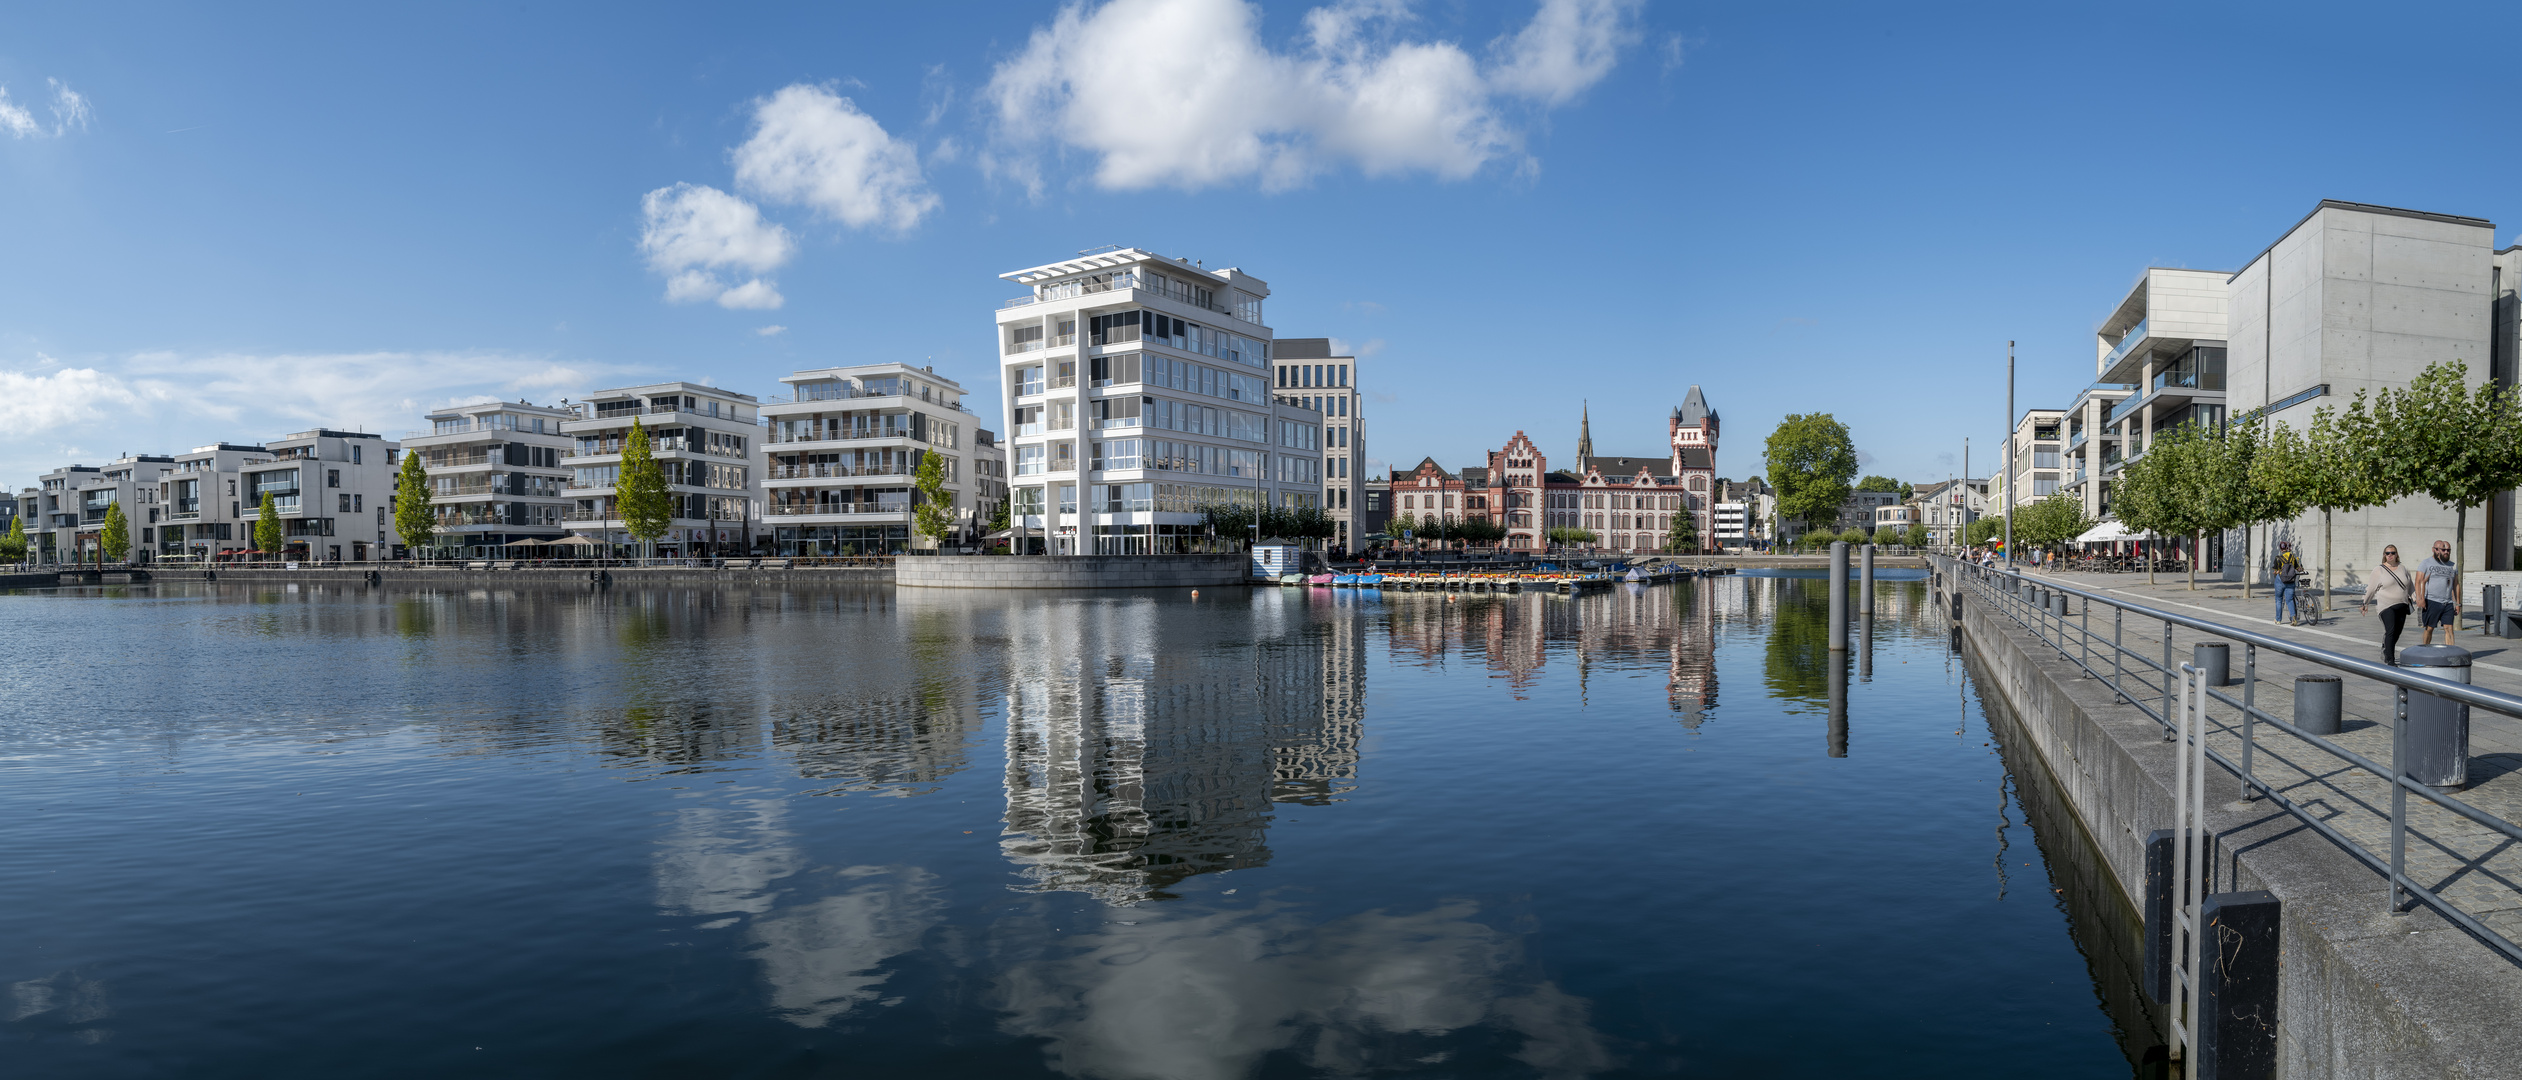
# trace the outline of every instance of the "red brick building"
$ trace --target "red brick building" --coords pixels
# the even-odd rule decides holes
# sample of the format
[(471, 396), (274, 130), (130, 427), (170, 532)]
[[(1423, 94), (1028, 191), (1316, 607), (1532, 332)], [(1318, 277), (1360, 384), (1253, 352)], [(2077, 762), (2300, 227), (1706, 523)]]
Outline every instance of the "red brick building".
[(1645, 457), (1596, 456), (1592, 448), (1589, 409), (1581, 416), (1576, 470), (1551, 470), (1546, 457), (1524, 431), (1518, 431), (1501, 449), (1488, 452), (1486, 465), (1452, 473), (1426, 458), (1414, 470), (1392, 472), (1393, 515), (1489, 518), (1506, 530), (1506, 549), (1537, 552), (1547, 549), (1547, 530), (1566, 526), (1594, 531), (1599, 549), (1624, 553), (1662, 552), (1675, 513), (1690, 511), (1702, 546), (1713, 535), (1714, 463), (1720, 420), (1695, 384), (1669, 416), (1667, 453)]

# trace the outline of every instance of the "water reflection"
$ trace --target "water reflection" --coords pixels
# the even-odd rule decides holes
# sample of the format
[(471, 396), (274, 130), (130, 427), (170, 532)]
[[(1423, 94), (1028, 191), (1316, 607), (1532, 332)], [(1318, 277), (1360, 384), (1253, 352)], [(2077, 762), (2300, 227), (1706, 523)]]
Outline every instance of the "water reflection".
[[(1309, 1069), (1340, 1076), (1439, 1066), (1456, 1054), (1513, 1058), (1546, 1077), (1582, 1077), (1616, 1064), (1588, 1019), (1588, 1005), (1532, 972), (1517, 937), (1477, 921), (1478, 905), (1457, 900), (1409, 915), (1372, 911), (1313, 925), (1293, 912), (1228, 912), (1164, 918), (1164, 909), (1081, 936), (1063, 954), (1013, 965), (1001, 978), (1000, 994), (1007, 1032), (1046, 1039), (1049, 1061), (1063, 1073), (1115, 1080), (1228, 1080), (1248, 1076), (1267, 1058), (1281, 1054)], [(1465, 1047), (1465, 1039), (1502, 1045)]]
[(1695, 729), (1713, 713), (1719, 696), (1713, 643), (1720, 623), (1750, 621), (1757, 606), (1748, 591), (1730, 586), (1740, 583), (1683, 582), (1657, 587), (1629, 586), (1581, 598), (1539, 593), (1447, 598), (1420, 594), (1398, 594), (1385, 606), (1390, 648), (1395, 658), (1441, 672), (1460, 662), (1472, 663), (1504, 684), (1513, 700), (1528, 700), (1553, 660), (1575, 667), (1575, 696), (1583, 702), (1598, 668), (1631, 674), (1644, 665), (1660, 666), (1666, 682), (1668, 704), (1683, 726)]

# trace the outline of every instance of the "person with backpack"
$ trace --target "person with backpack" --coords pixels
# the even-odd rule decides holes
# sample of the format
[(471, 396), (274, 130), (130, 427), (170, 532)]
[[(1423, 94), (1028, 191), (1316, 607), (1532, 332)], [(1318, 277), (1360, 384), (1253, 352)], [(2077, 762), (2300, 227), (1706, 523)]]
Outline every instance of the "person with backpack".
[(2382, 562), (2371, 577), (2358, 611), (2361, 615), (2379, 604), (2383, 629), (2382, 658), (2386, 665), (2396, 666), (2396, 646), (2416, 595), (2417, 583), (2413, 574), (2401, 565), (2396, 546), (2386, 546), (2382, 555)]
[(2303, 621), (2299, 599), (2300, 587), (2305, 571), (2299, 556), (2293, 551), (2290, 542), (2280, 540), (2271, 567), (2271, 574), (2276, 607), (2274, 621), (2279, 624), (2301, 625)]

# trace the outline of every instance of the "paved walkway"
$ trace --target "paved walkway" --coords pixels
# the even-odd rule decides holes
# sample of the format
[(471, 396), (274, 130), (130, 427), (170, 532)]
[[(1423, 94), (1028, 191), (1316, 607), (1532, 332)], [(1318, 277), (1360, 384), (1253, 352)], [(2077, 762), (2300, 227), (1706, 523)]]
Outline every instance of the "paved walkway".
[[(2411, 795), (2407, 851), (2409, 876), (2511, 940), (2522, 941), (2522, 844)], [(2379, 619), (2354, 615), (2352, 594), (2339, 597), (2347, 607), (2312, 627), (2274, 625), (2273, 600), (2261, 586), (2245, 601), (2240, 584), (2200, 582), (2196, 592), (2168, 573), (2150, 587), (2141, 574), (2028, 575), (2357, 657), (2379, 660)], [(2254, 774), (2387, 863), (2390, 843), (2390, 787), (2384, 780), (2292, 736), (2260, 724), (2254, 736)], [(2522, 720), (2473, 708), (2468, 786), (2454, 797), (2508, 822), (2522, 821)], [(2379, 763), (2389, 763), (2396, 688), (2374, 680), (2344, 675), (2344, 730), (2330, 740)], [(2474, 653), (2473, 682), (2522, 697), (2522, 645), (2477, 633), (2475, 618), (2457, 641)], [(2331, 669), (2265, 651), (2258, 658), (2253, 704), (2271, 714), (2291, 720), (2294, 676)], [(2238, 762), (2241, 739), (2236, 709), (2210, 702), (2213, 748)], [(2163, 622), (2131, 614), (2122, 629), (2123, 641), (2159, 663)], [(2147, 671), (2129, 674), (2122, 687), (2150, 706), (2159, 707), (2159, 677)], [(2109, 674), (2107, 609), (2096, 609), (2090, 625), (2097, 639), (2094, 668)], [(2175, 626), (2175, 662), (2189, 660), (2193, 643), (2216, 639), (2211, 634)], [(2222, 691), (2237, 700), (2242, 698), (2245, 650), (2235, 642), (2231, 657), (2233, 682)], [(2413, 622), (2400, 643), (2402, 650), (2422, 639)], [(2081, 604), (2071, 606), (2070, 630), (2084, 619)]]

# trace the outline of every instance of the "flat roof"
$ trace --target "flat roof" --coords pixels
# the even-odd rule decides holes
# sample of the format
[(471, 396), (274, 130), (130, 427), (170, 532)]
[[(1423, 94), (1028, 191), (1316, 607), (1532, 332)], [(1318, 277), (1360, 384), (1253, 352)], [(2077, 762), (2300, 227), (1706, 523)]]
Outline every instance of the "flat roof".
[(753, 403), (758, 400), (751, 395), (702, 384), (680, 381), (635, 386), (603, 389), (590, 394), (585, 400), (592, 401), (609, 397), (624, 396), (645, 396), (672, 391), (714, 395)]
[(1001, 279), (1027, 284), (1049, 279), (1122, 268), (1144, 262), (1161, 263), (1170, 271), (1199, 275), (1220, 285), (1250, 283), (1266, 293), (1266, 284), (1232, 266), (1211, 272), (1187, 259), (1161, 255), (1144, 249), (1116, 246), (1107, 250), (1091, 249), (1074, 258), (1000, 274)]
[(2268, 255), (2274, 248), (2324, 210), (2340, 209), (2386, 216), (2395, 216), (2485, 228), (2491, 231), (2490, 244), (2491, 250), (2493, 225), (2489, 219), (2422, 211), (2378, 205), (2324, 199), (2259, 253), (2246, 261), (2242, 270), (2235, 271), (2227, 278), (2228, 282)]

